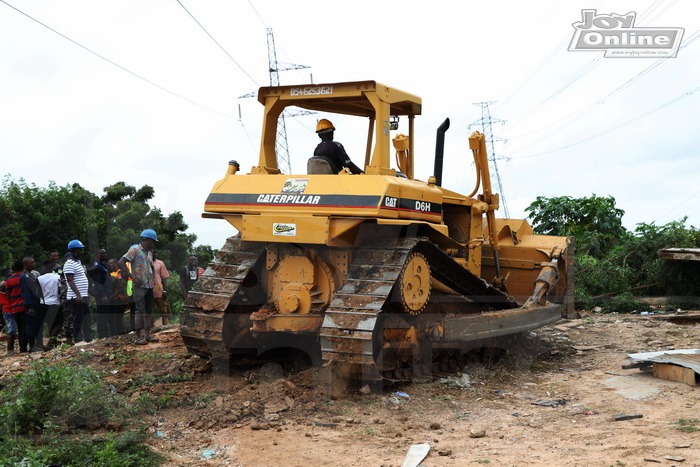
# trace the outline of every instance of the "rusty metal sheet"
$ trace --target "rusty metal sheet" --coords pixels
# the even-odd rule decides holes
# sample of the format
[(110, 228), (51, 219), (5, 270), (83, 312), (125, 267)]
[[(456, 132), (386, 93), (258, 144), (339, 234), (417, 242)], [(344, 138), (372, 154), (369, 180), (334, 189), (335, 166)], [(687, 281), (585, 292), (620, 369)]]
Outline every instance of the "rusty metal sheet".
[(677, 260), (696, 261), (700, 261), (700, 248), (669, 248), (658, 250), (658, 254), (659, 258), (667, 260)]
[(652, 352), (628, 354), (628, 357), (634, 362), (649, 362), (673, 364), (689, 368), (700, 375), (700, 349), (678, 349), (674, 350)]

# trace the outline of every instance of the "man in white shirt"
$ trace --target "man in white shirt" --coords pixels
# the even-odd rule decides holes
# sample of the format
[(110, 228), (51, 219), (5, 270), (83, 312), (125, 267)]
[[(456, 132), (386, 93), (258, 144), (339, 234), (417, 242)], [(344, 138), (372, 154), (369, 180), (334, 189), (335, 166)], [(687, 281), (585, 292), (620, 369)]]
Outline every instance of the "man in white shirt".
[(88, 305), (89, 303), (88, 290), (89, 284), (85, 269), (80, 260), (85, 248), (81, 241), (76, 239), (69, 242), (68, 247), (69, 253), (67, 256), (63, 269), (68, 286), (67, 293), (67, 300), (64, 315), (64, 329), (68, 343), (71, 344), (80, 340), (91, 341), (93, 337), (89, 334), (89, 328), (83, 325), (83, 321), (89, 311)]
[[(58, 344), (57, 336), (60, 332), (62, 321), (57, 319), (60, 306), (61, 283), (59, 274), (55, 274), (53, 265), (50, 261), (45, 261), (40, 271), (41, 275), (38, 279), (40, 285), (43, 292), (43, 297), (40, 305), (43, 309), (42, 315), (45, 316), (44, 322), (47, 326), (49, 331), (49, 346), (54, 346)], [(43, 337), (43, 325), (39, 335)]]

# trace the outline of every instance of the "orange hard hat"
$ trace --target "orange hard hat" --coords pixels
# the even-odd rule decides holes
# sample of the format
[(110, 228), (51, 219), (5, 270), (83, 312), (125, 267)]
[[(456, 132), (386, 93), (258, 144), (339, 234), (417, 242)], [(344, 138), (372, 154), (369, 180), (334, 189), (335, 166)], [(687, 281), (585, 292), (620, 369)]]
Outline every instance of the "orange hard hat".
[(316, 133), (319, 134), (327, 133), (331, 131), (335, 131), (335, 128), (331, 122), (327, 119), (322, 119), (320, 120), (319, 120), (316, 126)]

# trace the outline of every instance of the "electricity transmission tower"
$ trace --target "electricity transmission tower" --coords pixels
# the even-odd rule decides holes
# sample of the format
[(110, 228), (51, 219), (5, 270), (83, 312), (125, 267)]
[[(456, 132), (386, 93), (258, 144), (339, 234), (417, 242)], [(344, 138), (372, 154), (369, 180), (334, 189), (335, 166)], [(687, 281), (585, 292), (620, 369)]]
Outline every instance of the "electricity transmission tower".
[[(272, 28), (267, 28), (267, 37), (268, 57), (270, 86), (280, 86), (279, 75), (279, 71), (295, 70), (309, 68), (309, 66), (292, 64), (282, 64), (277, 61), (275, 43)], [(287, 174), (291, 174), (291, 167), (287, 137), (285, 118), (285, 114), (283, 111), (278, 120), (275, 149), (277, 158), (278, 166), (282, 173)]]
[(496, 155), (494, 147), (494, 141), (505, 142), (503, 138), (497, 137), (493, 135), (492, 124), (497, 123), (504, 124), (503, 120), (491, 117), (489, 106), (496, 101), (475, 102), (474, 105), (481, 107), (481, 119), (469, 125), (470, 130), (474, 126), (480, 126), (484, 135), (487, 144), (489, 148), (489, 160), (491, 171), (495, 176), (497, 192), (500, 194), (500, 204), (503, 209), (505, 217), (510, 218), (509, 213), (497, 163), (497, 159), (509, 159), (505, 157)]

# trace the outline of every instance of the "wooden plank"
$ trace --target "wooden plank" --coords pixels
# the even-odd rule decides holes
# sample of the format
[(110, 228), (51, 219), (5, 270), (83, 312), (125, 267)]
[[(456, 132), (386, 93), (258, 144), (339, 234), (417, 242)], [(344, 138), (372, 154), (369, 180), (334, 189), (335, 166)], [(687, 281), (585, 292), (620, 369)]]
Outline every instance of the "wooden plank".
[(684, 383), (692, 386), (696, 386), (696, 374), (694, 370), (673, 364), (659, 363), (653, 363), (653, 376), (657, 378), (673, 381)]

